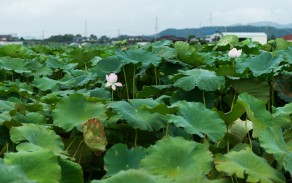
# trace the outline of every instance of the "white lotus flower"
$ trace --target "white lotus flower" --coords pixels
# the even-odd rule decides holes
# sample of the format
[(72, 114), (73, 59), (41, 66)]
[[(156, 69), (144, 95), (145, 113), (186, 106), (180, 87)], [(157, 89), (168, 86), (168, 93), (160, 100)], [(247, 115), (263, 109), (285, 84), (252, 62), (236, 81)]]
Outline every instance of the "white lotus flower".
[(121, 87), (122, 87), (122, 83), (118, 82), (117, 83), (118, 77), (115, 73), (111, 73), (110, 75), (106, 75), (106, 78), (107, 82), (105, 86), (106, 87), (110, 87), (113, 89), (111, 90), (116, 90), (116, 86)]
[(235, 48), (231, 49), (228, 53), (228, 56), (232, 58), (237, 58), (241, 56), (242, 50), (238, 50)]

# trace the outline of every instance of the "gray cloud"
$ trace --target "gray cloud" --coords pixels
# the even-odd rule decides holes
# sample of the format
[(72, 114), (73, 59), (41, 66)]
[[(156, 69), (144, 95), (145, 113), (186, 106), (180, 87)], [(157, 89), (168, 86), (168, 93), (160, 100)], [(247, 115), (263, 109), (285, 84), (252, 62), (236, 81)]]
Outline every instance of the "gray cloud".
[[(15, 33), (22, 35), (40, 36), (44, 30), (46, 36), (69, 33), (76, 34), (85, 34), (85, 22), (87, 20), (88, 34), (115, 36), (120, 32), (122, 34), (153, 34), (155, 30), (155, 17), (158, 17), (160, 31), (169, 28), (189, 28), (212, 25), (228, 25), (238, 23), (247, 23), (259, 21), (273, 21), (284, 24), (291, 23), (290, 8), (292, 4), (292, 0), (279, 0), (275, 2), (270, 2), (262, 0), (248, 0), (242, 1), (220, 0), (206, 0), (202, 1), (190, 0), (183, 0), (179, 1), (175, 0), (8, 0), (0, 0), (0, 34)], [(210, 23), (210, 13), (213, 17)]]

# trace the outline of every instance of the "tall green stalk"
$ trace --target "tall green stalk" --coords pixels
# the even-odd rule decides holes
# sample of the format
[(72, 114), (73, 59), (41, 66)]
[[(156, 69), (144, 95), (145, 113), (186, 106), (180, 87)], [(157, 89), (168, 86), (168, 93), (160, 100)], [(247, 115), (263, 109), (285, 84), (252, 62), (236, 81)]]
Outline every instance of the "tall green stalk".
[(129, 96), (128, 84), (127, 81), (126, 73), (124, 68), (124, 64), (123, 63), (123, 68), (122, 66), (124, 76), (126, 89), (127, 99), (131, 98)]

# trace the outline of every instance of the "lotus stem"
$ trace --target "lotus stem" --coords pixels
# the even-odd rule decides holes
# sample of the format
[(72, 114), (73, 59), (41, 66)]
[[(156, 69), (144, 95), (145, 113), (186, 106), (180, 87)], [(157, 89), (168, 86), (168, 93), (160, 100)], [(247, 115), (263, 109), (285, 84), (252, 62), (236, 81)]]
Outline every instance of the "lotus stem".
[(167, 123), (165, 135), (165, 137), (168, 137), (169, 125), (168, 121)]
[(133, 100), (135, 97), (135, 74), (136, 70), (134, 69), (136, 69), (134, 65), (133, 76), (133, 89), (132, 87), (133, 91), (132, 90), (133, 94)]
[(127, 80), (125, 71), (124, 67), (124, 63), (123, 62), (123, 66), (122, 69), (123, 67), (123, 72), (125, 81), (126, 91), (127, 95), (127, 99), (129, 99), (129, 93)]
[(135, 137), (134, 146), (137, 147), (137, 143), (138, 133), (136, 128), (135, 131)]
[(230, 146), (229, 137), (229, 128), (227, 124), (227, 132), (226, 136), (227, 150), (227, 154), (230, 150)]
[(72, 158), (75, 159), (75, 157), (77, 154), (79, 150), (81, 145), (84, 141), (83, 139), (78, 145), (77, 149), (75, 153)]
[(65, 151), (67, 151), (75, 141), (77, 139), (77, 135), (74, 140), (73, 138), (73, 140), (68, 146)]
[(111, 96), (113, 102), (114, 100), (113, 89), (112, 91), (111, 89)]
[(202, 93), (203, 97), (203, 102), (206, 108), (206, 102), (205, 95), (205, 91), (203, 89), (203, 95)]
[(154, 67), (155, 80), (155, 84), (158, 85), (158, 78), (157, 69), (158, 68)]

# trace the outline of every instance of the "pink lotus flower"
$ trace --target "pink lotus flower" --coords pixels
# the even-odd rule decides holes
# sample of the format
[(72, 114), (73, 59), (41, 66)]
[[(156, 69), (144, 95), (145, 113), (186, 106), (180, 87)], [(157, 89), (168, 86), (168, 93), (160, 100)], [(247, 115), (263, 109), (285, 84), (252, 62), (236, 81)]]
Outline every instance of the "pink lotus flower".
[(235, 48), (231, 49), (228, 53), (228, 56), (232, 58), (237, 58), (241, 56), (242, 50), (238, 50)]
[(122, 87), (122, 83), (118, 82), (117, 83), (118, 77), (115, 73), (111, 73), (110, 75), (106, 75), (106, 78), (107, 82), (105, 86), (106, 87), (110, 87), (113, 89), (111, 90), (116, 90), (116, 86), (121, 87)]

